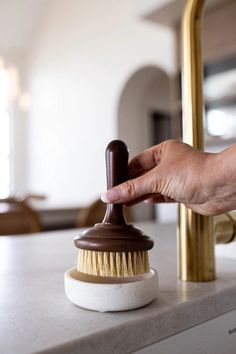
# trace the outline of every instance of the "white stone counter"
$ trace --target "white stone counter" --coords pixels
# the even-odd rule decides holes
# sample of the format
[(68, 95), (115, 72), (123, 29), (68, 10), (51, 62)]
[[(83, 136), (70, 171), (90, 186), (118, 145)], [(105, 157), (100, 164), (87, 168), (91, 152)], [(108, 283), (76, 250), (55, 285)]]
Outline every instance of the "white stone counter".
[(155, 247), (150, 253), (151, 265), (159, 271), (160, 279), (160, 291), (155, 301), (149, 305), (141, 309), (120, 313), (99, 313), (79, 308), (70, 303), (64, 295), (63, 272), (76, 264), (77, 251), (73, 244), (73, 239), (76, 234), (77, 230), (70, 230), (32, 235), (28, 236), (0, 237), (0, 354), (53, 353), (83, 353), (103, 353), (128, 353), (156, 342), (236, 308), (236, 260), (217, 258), (217, 280), (209, 283), (187, 283), (178, 281), (176, 277), (176, 238), (174, 225), (138, 224), (138, 226), (155, 239)]

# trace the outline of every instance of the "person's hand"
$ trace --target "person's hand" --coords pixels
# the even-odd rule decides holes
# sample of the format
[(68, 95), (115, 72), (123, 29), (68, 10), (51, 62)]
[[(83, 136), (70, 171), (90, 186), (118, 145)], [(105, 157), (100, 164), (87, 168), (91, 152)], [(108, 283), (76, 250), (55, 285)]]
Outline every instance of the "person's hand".
[(216, 215), (236, 208), (236, 164), (235, 160), (236, 152), (236, 147), (235, 145), (221, 153), (215, 154), (202, 152), (194, 149), (190, 146), (179, 141), (169, 140), (144, 151), (129, 162), (129, 180), (115, 187), (104, 193), (101, 198), (105, 203), (123, 203), (127, 205), (131, 205), (144, 200), (148, 202), (177, 202), (185, 204), (187, 207), (201, 214), (208, 215)]

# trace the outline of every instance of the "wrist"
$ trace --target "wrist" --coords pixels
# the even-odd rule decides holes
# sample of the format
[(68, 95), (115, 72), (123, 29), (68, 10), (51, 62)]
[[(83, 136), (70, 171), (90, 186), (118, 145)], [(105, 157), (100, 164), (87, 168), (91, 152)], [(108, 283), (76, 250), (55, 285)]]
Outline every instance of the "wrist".
[(236, 166), (235, 162), (236, 150), (236, 145), (235, 145), (228, 148), (221, 152), (208, 155), (207, 160), (207, 165), (205, 173), (206, 188), (208, 192), (208, 202), (213, 208), (213, 214), (218, 214), (226, 212), (236, 208)]

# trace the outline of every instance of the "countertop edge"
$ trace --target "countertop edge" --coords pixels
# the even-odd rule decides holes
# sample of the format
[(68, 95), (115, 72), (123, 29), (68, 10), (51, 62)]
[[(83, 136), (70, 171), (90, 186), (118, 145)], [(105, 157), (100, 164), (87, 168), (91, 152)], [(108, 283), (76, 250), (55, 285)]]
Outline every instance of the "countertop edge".
[[(115, 326), (105, 330), (99, 331), (79, 339), (63, 343), (55, 347), (42, 349), (38, 354), (51, 354), (55, 353), (60, 354), (74, 354), (78, 352), (78, 348), (84, 354), (93, 354), (95, 350), (97, 354), (110, 352), (118, 354), (130, 353), (141, 348), (155, 343), (207, 321), (231, 311), (236, 308), (235, 298), (236, 296), (236, 285), (204, 296), (202, 298), (182, 303), (178, 305), (172, 306), (156, 314), (147, 314), (145, 318), (129, 320), (121, 325)], [(192, 311), (190, 317), (190, 306)], [(136, 340), (134, 344), (134, 337)]]

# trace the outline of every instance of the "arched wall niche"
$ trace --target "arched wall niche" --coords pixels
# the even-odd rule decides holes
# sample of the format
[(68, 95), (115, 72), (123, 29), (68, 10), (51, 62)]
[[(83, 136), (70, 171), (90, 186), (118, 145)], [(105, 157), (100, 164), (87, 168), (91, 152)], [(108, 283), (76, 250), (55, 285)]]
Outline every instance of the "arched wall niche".
[[(171, 93), (171, 78), (161, 69), (153, 65), (145, 65), (140, 68), (130, 75), (124, 84), (120, 94), (117, 110), (117, 125), (118, 137), (124, 141), (125, 141), (130, 151), (130, 157), (132, 157), (154, 144), (153, 131), (152, 112), (156, 111), (170, 113), (172, 104)], [(155, 211), (152, 206), (141, 203), (133, 209), (134, 219), (137, 220), (149, 220), (155, 218)]]

